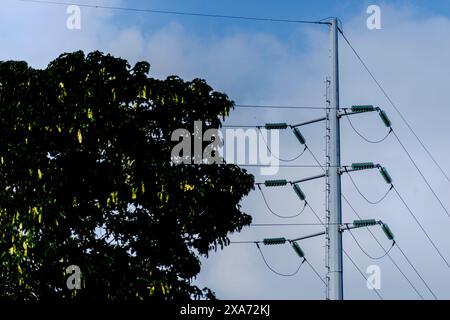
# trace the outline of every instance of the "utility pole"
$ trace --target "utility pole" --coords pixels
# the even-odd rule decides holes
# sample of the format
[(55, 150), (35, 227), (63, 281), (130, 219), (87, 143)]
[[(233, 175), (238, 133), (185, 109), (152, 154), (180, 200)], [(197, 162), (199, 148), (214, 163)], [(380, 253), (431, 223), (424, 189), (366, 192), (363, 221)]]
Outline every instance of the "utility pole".
[(381, 109), (372, 105), (356, 105), (340, 110), (339, 101), (338, 25), (338, 18), (329, 19), (330, 31), (330, 78), (326, 80), (327, 96), (326, 116), (296, 124), (278, 123), (268, 123), (261, 127), (267, 130), (282, 130), (290, 128), (301, 145), (308, 149), (305, 138), (300, 131), (300, 127), (326, 120), (326, 170), (312, 152), (311, 154), (325, 173), (291, 181), (285, 179), (273, 180), (267, 180), (263, 183), (256, 183), (262, 194), (261, 184), (267, 187), (281, 187), (290, 184), (301, 201), (305, 201), (305, 208), (308, 204), (305, 194), (300, 187), (302, 183), (317, 179), (326, 178), (326, 219), (325, 224), (319, 216), (320, 223), (325, 226), (325, 231), (289, 240), (285, 238), (268, 238), (255, 243), (262, 243), (266, 245), (279, 245), (289, 242), (304, 263), (306, 260), (305, 255), (298, 242), (302, 240), (325, 235), (326, 241), (325, 249), (326, 253), (325, 259), (327, 272), (326, 281), (326, 299), (331, 300), (343, 300), (343, 252), (342, 233), (347, 230), (371, 226), (380, 225), (387, 238), (395, 244), (394, 235), (386, 223), (374, 219), (356, 220), (351, 223), (343, 224), (342, 213), (341, 174), (371, 169), (378, 169), (385, 182), (393, 187), (391, 178), (385, 167), (371, 162), (355, 163), (341, 167), (340, 150), (340, 118), (368, 112), (378, 112), (381, 119), (387, 128), (392, 132), (391, 122), (385, 112)]
[(331, 61), (330, 106), (327, 110), (327, 118), (329, 122), (329, 143), (327, 159), (328, 166), (327, 171), (328, 179), (328, 203), (327, 232), (328, 268), (327, 291), (327, 297), (332, 300), (343, 300), (343, 260), (342, 231), (340, 227), (342, 223), (341, 188), (341, 177), (339, 171), (341, 165), (340, 158), (340, 137), (339, 108), (339, 74), (338, 51), (338, 27), (336, 18), (332, 18), (330, 32), (330, 57)]

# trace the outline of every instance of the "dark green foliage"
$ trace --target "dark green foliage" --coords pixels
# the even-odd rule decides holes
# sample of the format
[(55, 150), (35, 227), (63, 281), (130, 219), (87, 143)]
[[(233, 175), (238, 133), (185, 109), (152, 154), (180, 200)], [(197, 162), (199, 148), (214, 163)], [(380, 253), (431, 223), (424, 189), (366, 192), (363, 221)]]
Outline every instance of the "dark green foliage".
[[(172, 143), (169, 138), (173, 130), (179, 128), (191, 129), (195, 120), (203, 121), (204, 129), (219, 128), (233, 105), (226, 95), (215, 92), (202, 80), (186, 82), (174, 76), (161, 81), (148, 77), (149, 63), (141, 62), (132, 67), (124, 60), (94, 52), (86, 56), (81, 52), (61, 55), (44, 70), (31, 69), (25, 62), (0, 62), (0, 298), (21, 299), (117, 299), (121, 300), (176, 299), (213, 295), (208, 289), (202, 291), (190, 283), (200, 271), (199, 256), (229, 244), (228, 235), (251, 223), (251, 217), (240, 211), (240, 200), (253, 189), (254, 178), (235, 165), (174, 166), (170, 162)], [(78, 265), (82, 272), (82, 290), (67, 290), (65, 269), (71, 265)]]

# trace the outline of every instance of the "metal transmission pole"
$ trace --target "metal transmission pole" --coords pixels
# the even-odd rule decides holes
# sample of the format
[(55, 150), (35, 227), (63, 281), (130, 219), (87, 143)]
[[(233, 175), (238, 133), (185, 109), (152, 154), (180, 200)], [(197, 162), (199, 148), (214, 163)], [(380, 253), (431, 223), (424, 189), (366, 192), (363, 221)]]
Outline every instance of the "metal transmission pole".
[[(326, 236), (326, 266), (327, 270), (326, 285), (326, 298), (332, 300), (343, 300), (343, 254), (342, 233), (347, 230), (371, 226), (380, 225), (387, 237), (395, 246), (394, 235), (386, 223), (374, 219), (356, 220), (351, 223), (342, 223), (341, 185), (341, 175), (345, 173), (349, 174), (353, 171), (359, 171), (377, 168), (387, 184), (391, 185), (390, 191), (393, 187), (391, 178), (385, 167), (372, 162), (354, 163), (342, 167), (340, 156), (340, 118), (368, 112), (377, 112), (385, 125), (392, 133), (391, 122), (383, 110), (372, 105), (354, 105), (341, 111), (339, 105), (339, 75), (338, 52), (338, 19), (333, 17), (329, 20), (330, 28), (330, 56), (331, 78), (326, 80), (327, 88), (327, 100), (326, 117), (311, 120), (296, 124), (278, 123), (268, 123), (262, 127), (268, 130), (282, 130), (290, 128), (299, 142), (308, 150), (305, 138), (300, 131), (299, 127), (326, 120), (326, 170), (321, 174), (292, 181), (284, 180), (267, 180), (263, 183), (256, 183), (262, 194), (261, 184), (267, 187), (279, 187), (291, 185), (298, 197), (308, 205), (305, 194), (300, 187), (301, 183), (326, 177), (326, 212), (325, 231), (291, 240), (284, 238), (269, 238), (262, 241), (252, 243), (262, 243), (266, 245), (276, 245), (290, 243), (303, 262), (307, 261), (305, 255), (298, 242), (302, 240), (324, 235)], [(310, 152), (321, 168), (324, 168), (311, 151)], [(270, 208), (263, 194), (264, 199), (269, 209), (274, 213)]]
[(343, 259), (342, 236), (342, 231), (340, 227), (342, 223), (341, 190), (341, 177), (339, 173), (339, 169), (341, 165), (340, 158), (340, 126), (338, 113), (339, 109), (339, 76), (338, 53), (338, 27), (336, 18), (331, 18), (330, 39), (331, 76), (330, 89), (330, 108), (327, 109), (327, 118), (329, 122), (329, 142), (327, 158), (328, 168), (327, 167), (328, 181), (328, 206), (327, 229), (328, 271), (328, 290), (327, 295), (330, 300), (343, 300)]

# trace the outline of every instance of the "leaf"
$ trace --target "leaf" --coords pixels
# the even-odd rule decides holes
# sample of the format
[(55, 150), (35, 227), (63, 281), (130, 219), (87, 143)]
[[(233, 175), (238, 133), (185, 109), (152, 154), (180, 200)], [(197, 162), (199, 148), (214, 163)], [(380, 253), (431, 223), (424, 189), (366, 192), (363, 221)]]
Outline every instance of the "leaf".
[(77, 135), (78, 141), (81, 145), (83, 141), (83, 137), (80, 129), (78, 129)]
[(141, 98), (142, 98), (146, 99), (147, 97), (147, 88), (145, 85), (141, 88), (140, 88), (138, 97)]

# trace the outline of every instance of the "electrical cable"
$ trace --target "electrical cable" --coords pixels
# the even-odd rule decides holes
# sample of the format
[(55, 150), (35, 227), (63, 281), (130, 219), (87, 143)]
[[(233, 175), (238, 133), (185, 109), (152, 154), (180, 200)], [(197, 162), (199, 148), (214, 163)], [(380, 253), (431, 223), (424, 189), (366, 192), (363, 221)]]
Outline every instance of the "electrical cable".
[(243, 109), (248, 108), (261, 109), (265, 108), (266, 109), (291, 109), (310, 110), (325, 110), (328, 108), (324, 107), (302, 106), (293, 106), (273, 105), (255, 105), (241, 104), (237, 104), (233, 107)]
[(409, 264), (414, 270), (419, 277), (436, 300), (439, 300), (433, 291), (429, 286), (425, 280), (422, 277), (415, 267), (411, 262), (410, 260), (406, 255), (397, 242), (397, 247), (403, 256)]
[(308, 206), (318, 220), (322, 225), (323, 226), (325, 227), (325, 225), (323, 221), (319, 216), (317, 213), (308, 202), (307, 204)]
[[(402, 270), (392, 257), (388, 253), (388, 256), (390, 260), (407, 281), (409, 284), (422, 300), (424, 300), (424, 297), (422, 295)], [(359, 219), (363, 219), (362, 218), (354, 208), (342, 192), (341, 191), (341, 195), (346, 202), (355, 214)], [(376, 236), (375, 236), (370, 228), (366, 227), (366, 228), (381, 248), (384, 250), (384, 248), (381, 243)], [(322, 169), (323, 170), (325, 171), (324, 167), (321, 165), (317, 158), (314, 154), (309, 148), (308, 150), (310, 151), (311, 155)], [(422, 281), (428, 288), (429, 286), (428, 285), (423, 278), (418, 272), (417, 269), (413, 267), (413, 269)]]
[(288, 219), (297, 217), (304, 212), (305, 209), (307, 205), (307, 204), (306, 200), (305, 203), (301, 211), (296, 214), (289, 216), (284, 216), (277, 213), (273, 211), (269, 204), (263, 191), (262, 190), (261, 186), (258, 184), (257, 186), (261, 193), (263, 199), (266, 205), (266, 206), (270, 212), (271, 213), (276, 216), (283, 219)]
[[(359, 272), (364, 278), (367, 282), (367, 278), (365, 276), (356, 264), (347, 253), (345, 249), (342, 248), (342, 250), (343, 252), (352, 263)], [(322, 220), (312, 208), (310, 207), (311, 209), (314, 213), (319, 221), (323, 223), (322, 224), (324, 227), (325, 225)], [(374, 290), (379, 297), (383, 300), (382, 296), (376, 291), (378, 290)]]
[(279, 157), (273, 153), (266, 140), (267, 139), (265, 139), (260, 127), (257, 127), (258, 131), (267, 149), (271, 155), (272, 156), (278, 160), (284, 162), (292, 162), (300, 158), (305, 152), (307, 148), (305, 145), (305, 147), (298, 155), (288, 159)]
[(295, 271), (287, 274), (281, 273), (272, 268), (266, 259), (258, 243), (256, 243), (257, 248), (267, 268), (275, 274), (284, 277), (291, 277), (297, 274), (301, 268), (306, 259), (303, 259), (303, 260)]
[(446, 265), (450, 268), (450, 264), (440, 251), (435, 243), (431, 238), (410, 208), (402, 196), (401, 196), (396, 187), (393, 188), (396, 193), (401, 201), (407, 209), (418, 225), (438, 254), (442, 259)]
[(375, 205), (380, 203), (386, 198), (393, 188), (393, 185), (391, 185), (391, 186), (387, 191), (380, 199), (376, 201), (372, 201), (367, 198), (362, 192), (357, 185), (354, 180), (350, 173), (350, 171), (349, 173), (346, 167), (345, 170), (345, 171), (349, 177), (351, 182), (357, 191), (361, 196), (364, 200), (370, 204)]
[(317, 276), (322, 282), (326, 285), (326, 284), (325, 280), (321, 277), (319, 273), (307, 259), (305, 257), (305, 261)]
[(389, 253), (395, 245), (396, 243), (397, 242), (393, 241), (391, 247), (387, 250), (383, 248), (383, 249), (385, 252), (382, 256), (378, 257), (375, 257), (367, 253), (362, 247), (350, 229), (345, 230), (348, 231), (351, 236), (352, 237), (359, 248), (367, 257), (373, 260), (380, 260), (388, 255)]
[(320, 162), (315, 155), (310, 149), (309, 146), (307, 149), (312, 157), (318, 165), (318, 167), (322, 168), (323, 171), (326, 172), (325, 165), (321, 164)]
[(144, 13), (165, 14), (185, 16), (190, 16), (210, 18), (228, 19), (241, 20), (253, 21), (270, 22), (293, 23), (298, 24), (315, 24), (328, 25), (331, 23), (328, 22), (305, 20), (284, 19), (272, 18), (265, 18), (246, 16), (223, 15), (219, 14), (210, 14), (193, 12), (173, 11), (161, 10), (145, 9), (122, 7), (113, 6), (95, 5), (84, 4), (71, 1), (71, 2), (52, 1), (46, 0), (19, 0), (17, 1), (40, 4), (63, 5), (76, 5), (80, 7), (90, 8), (97, 9), (104, 9)]
[(244, 167), (269, 167), (274, 166), (282, 168), (320, 168), (323, 166), (319, 165), (312, 165), (308, 164), (304, 165), (301, 164), (297, 165), (292, 165), (284, 164), (286, 165), (280, 164), (275, 165), (265, 164), (236, 164), (230, 163), (226, 165), (234, 165)]
[(344, 253), (349, 260), (358, 271), (364, 279), (365, 279), (366, 283), (370, 283), (373, 289), (372, 291), (374, 291), (381, 300), (384, 300), (382, 296), (378, 291), (377, 289), (373, 288), (372, 284), (369, 282), (364, 274), (352, 258), (348, 255), (346, 251), (344, 249)]
[(365, 69), (368, 72), (372, 79), (381, 91), (390, 104), (395, 110), (405, 124), (425, 151), (430, 158), (434, 163), (447, 180), (450, 183), (450, 178), (448, 175), (439, 164), (435, 158), (431, 153), (422, 140), (421, 140), (412, 127), (400, 111), (399, 109), (387, 93), (379, 81), (375, 77), (371, 70), (370, 70), (365, 62), (356, 50), (352, 45), (346, 36), (343, 32), (339, 27), (338, 29), (346, 43), (351, 49)]
[(392, 128), (390, 128), (390, 129), (386, 135), (382, 138), (378, 140), (371, 140), (367, 138), (356, 129), (353, 124), (351, 120), (350, 121), (350, 116), (348, 116), (346, 112), (345, 110), (346, 117), (351, 127), (355, 133), (365, 141), (372, 144), (377, 144), (385, 141), (389, 136), (392, 132)]
[(395, 131), (393, 131), (393, 133), (395, 137), (407, 155), (422, 178), (441, 206), (449, 218), (450, 214), (440, 198), (431, 186), (429, 182), (424, 175), (416, 163), (413, 159), (411, 155), (408, 151), (405, 146), (401, 141)]
[[(393, 258), (390, 254), (387, 255), (390, 260), (397, 269), (407, 281), (412, 288), (418, 295), (423, 301), (424, 299), (423, 295), (418, 291), (418, 290), (407, 276)], [(344, 200), (351, 209), (356, 216), (357, 216), (361, 221), (362, 217), (354, 208), (345, 196), (345, 195), (341, 193), (342, 196)], [(385, 250), (382, 244), (369, 227), (366, 227), (366, 229), (371, 235), (380, 247), (381, 249)], [(424, 280), (423, 278), (413, 266), (413, 268), (419, 277), (423, 281), (427, 287), (428, 285)]]
[(289, 226), (323, 226), (323, 224), (319, 223), (253, 223), (249, 226), (252, 227), (264, 227)]

